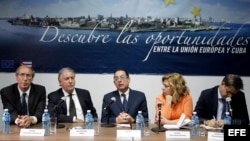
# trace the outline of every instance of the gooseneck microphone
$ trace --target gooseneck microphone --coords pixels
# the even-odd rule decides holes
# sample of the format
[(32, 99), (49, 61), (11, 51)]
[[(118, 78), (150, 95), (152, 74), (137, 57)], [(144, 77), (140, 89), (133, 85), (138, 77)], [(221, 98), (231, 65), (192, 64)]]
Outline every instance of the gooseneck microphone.
[(158, 127), (155, 127), (151, 129), (153, 132), (163, 132), (167, 130), (161, 126), (161, 115), (162, 103), (160, 102), (159, 101), (157, 105), (158, 109)]
[(66, 98), (67, 97), (61, 97), (61, 98), (57, 105), (54, 106), (52, 110), (53, 111), (57, 108), (61, 106), (61, 104), (65, 102)]
[[(51, 112), (54, 112), (55, 111), (57, 119), (58, 119), (58, 113), (59, 109), (64, 102), (65, 102), (66, 98), (65, 95), (63, 98), (62, 96), (60, 100), (57, 104), (57, 105), (54, 106)], [(59, 124), (57, 120), (57, 126), (55, 127), (59, 128), (63, 128), (66, 126), (63, 124)]]
[(104, 107), (105, 110), (113, 104), (116, 100), (116, 98), (114, 97), (112, 97), (110, 102)]
[(232, 118), (233, 116), (232, 110), (233, 112), (233, 110), (231, 106), (231, 97), (227, 97), (226, 100), (226, 102), (228, 106), (228, 110), (231, 116)]
[(161, 111), (162, 103), (159, 102), (157, 105), (158, 106), (158, 110)]
[(102, 127), (115, 127), (116, 125), (112, 123), (110, 123), (109, 117), (110, 119), (111, 111), (110, 107), (116, 100), (116, 98), (114, 97), (112, 97), (110, 102), (107, 104), (106, 105), (104, 108), (105, 111), (106, 109), (107, 115), (107, 119), (106, 123), (102, 123), (101, 126)]

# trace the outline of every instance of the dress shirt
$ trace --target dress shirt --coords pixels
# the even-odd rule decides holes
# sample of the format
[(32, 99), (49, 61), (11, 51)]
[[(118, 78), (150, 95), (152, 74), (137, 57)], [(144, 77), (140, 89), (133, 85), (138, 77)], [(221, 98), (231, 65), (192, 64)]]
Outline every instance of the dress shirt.
[(128, 101), (129, 95), (129, 89), (124, 93), (123, 93), (119, 91), (120, 96), (121, 100), (122, 103), (124, 98), (122, 95), (123, 94), (127, 95), (126, 96), (127, 101)]
[[(80, 119), (84, 121), (84, 115), (83, 115), (80, 103), (75, 90), (72, 92), (72, 98), (74, 102), (76, 110), (77, 118), (78, 119)], [(69, 93), (67, 93), (67, 92), (63, 90), (64, 95), (66, 98), (67, 109), (67, 113), (68, 117), (70, 115), (69, 110), (69, 106), (70, 100)], [(76, 119), (76, 117), (74, 117), (73, 121), (77, 120)]]
[[(29, 115), (29, 107), (28, 98), (29, 100), (30, 87), (26, 92), (22, 92), (20, 88), (18, 86), (19, 95), (20, 93), (20, 99), (22, 103), (22, 97), (23, 93), (26, 93), (26, 97), (25, 98), (27, 105), (27, 115)], [(32, 124), (36, 124), (37, 122), (37, 117), (35, 116), (30, 116), (30, 117), (32, 120)], [(16, 119), (15, 122), (16, 125), (18, 123), (18, 119)]]
[(222, 119), (221, 114), (222, 116), (223, 107), (223, 103), (221, 95), (219, 91), (219, 88), (218, 91), (218, 103), (217, 114), (217, 118), (216, 116), (217, 120), (218, 120)]

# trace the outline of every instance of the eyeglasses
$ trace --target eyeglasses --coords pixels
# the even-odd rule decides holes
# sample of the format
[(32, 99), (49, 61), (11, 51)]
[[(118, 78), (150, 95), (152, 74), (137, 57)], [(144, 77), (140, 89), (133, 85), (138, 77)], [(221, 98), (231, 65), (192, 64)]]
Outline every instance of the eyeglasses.
[(33, 78), (32, 77), (32, 75), (30, 74), (20, 73), (22, 74), (18, 74), (18, 76), (22, 77), (20, 78), (25, 78), (25, 77), (29, 79)]
[(114, 76), (114, 81), (118, 81), (121, 80), (122, 81), (128, 78), (128, 76), (121, 75), (123, 76)]

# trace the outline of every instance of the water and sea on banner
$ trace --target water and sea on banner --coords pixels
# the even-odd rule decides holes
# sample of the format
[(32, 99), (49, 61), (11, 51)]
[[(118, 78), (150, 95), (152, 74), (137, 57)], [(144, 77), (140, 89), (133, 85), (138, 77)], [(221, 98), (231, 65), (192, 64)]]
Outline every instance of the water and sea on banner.
[[(125, 29), (117, 30), (79, 29), (50, 27), (44, 27), (17, 25), (12, 25), (6, 20), (0, 20), (0, 59), (1, 61), (0, 72), (9, 72), (14, 71), (19, 64), (23, 61), (31, 63), (33, 68), (38, 72), (56, 72), (62, 67), (68, 66), (73, 68), (80, 73), (112, 73), (118, 67), (122, 67), (128, 69), (130, 73), (139, 74), (164, 74), (168, 72), (178, 72), (187, 75), (223, 75), (227, 73), (235, 73), (245, 76), (250, 76), (250, 68), (246, 66), (250, 65), (250, 55), (249, 51), (250, 43), (250, 24), (222, 23), (214, 23), (210, 24), (210, 30), (203, 29), (179, 30), (145, 31), (129, 31)], [(224, 29), (219, 28), (223, 25)]]

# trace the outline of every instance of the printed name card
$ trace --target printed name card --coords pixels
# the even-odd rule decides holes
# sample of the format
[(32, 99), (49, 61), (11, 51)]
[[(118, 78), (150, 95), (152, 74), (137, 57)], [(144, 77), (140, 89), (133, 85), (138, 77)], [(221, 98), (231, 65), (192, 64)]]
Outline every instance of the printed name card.
[(131, 125), (129, 124), (117, 124), (117, 128), (131, 128)]
[(224, 133), (216, 132), (208, 132), (208, 141), (215, 141), (213, 140), (220, 141), (224, 141)]
[(94, 136), (94, 129), (71, 129), (70, 132), (70, 136), (89, 136), (87, 137), (91, 136)]
[(20, 132), (20, 136), (44, 136), (45, 132), (45, 130), (43, 129), (21, 129)]
[(166, 131), (165, 133), (166, 139), (190, 139), (190, 131)]
[(139, 130), (117, 130), (117, 137), (132, 137), (141, 138), (141, 131)]

